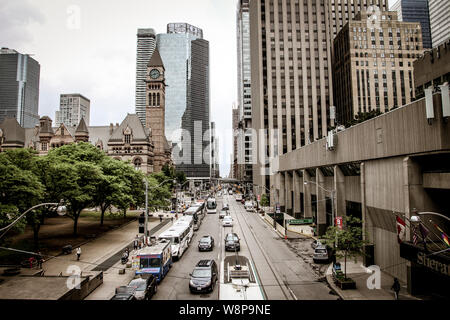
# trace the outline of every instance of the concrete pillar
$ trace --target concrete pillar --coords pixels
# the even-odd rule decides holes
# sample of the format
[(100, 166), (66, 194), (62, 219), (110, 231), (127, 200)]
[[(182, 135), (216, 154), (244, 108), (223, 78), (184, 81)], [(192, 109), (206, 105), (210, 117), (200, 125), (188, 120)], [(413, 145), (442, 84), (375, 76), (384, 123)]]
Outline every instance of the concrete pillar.
[(292, 208), (293, 210), (292, 201), (292, 182), (293, 178), (292, 177), (291, 172), (287, 171), (286, 173), (285, 171), (285, 197), (286, 213), (290, 215), (292, 215)]
[[(313, 217), (312, 209), (311, 196), (311, 188), (314, 187), (312, 183), (306, 183), (308, 184), (303, 184), (304, 202), (304, 216), (305, 218), (309, 218)], [(302, 170), (303, 179), (303, 183), (304, 182), (312, 181), (310, 176), (306, 170)]]
[(301, 210), (300, 201), (300, 192), (303, 191), (300, 184), (301, 183), (299, 173), (295, 170), (291, 173), (293, 173), (293, 180), (292, 185), (293, 185), (292, 189), (293, 189), (294, 200), (293, 215), (296, 219), (300, 217), (300, 208)]
[[(346, 209), (345, 194), (346, 196), (345, 189), (345, 177), (338, 165), (334, 165), (334, 186), (335, 194), (334, 205), (336, 216), (340, 216), (344, 217), (346, 214)], [(333, 219), (335, 218), (334, 216)]]
[(326, 225), (326, 200), (327, 194), (323, 189), (325, 185), (325, 180), (324, 176), (322, 172), (319, 168), (316, 168), (316, 186), (317, 204), (316, 202), (317, 208), (317, 233), (319, 236), (323, 235), (326, 231), (327, 226)]
[(279, 192), (278, 199), (275, 200), (280, 203), (280, 208), (281, 212), (285, 212), (286, 208), (286, 204), (285, 200), (286, 198), (285, 193), (286, 195), (285, 188), (285, 176), (284, 172), (279, 172), (278, 174), (279, 188)]
[(372, 243), (374, 242), (373, 233), (373, 225), (369, 215), (368, 215), (366, 207), (366, 193), (365, 170), (365, 164), (363, 161), (360, 165), (360, 175), (361, 195), (361, 199), (362, 219), (362, 223), (363, 229), (365, 232), (363, 234), (363, 239), (369, 241), (367, 242)]

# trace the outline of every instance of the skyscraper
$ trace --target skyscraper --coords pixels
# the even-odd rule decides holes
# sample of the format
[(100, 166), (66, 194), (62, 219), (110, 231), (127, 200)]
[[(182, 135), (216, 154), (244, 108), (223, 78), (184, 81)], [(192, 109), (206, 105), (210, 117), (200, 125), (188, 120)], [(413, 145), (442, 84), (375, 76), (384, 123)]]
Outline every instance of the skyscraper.
[(89, 126), (90, 120), (90, 100), (80, 94), (60, 94), (60, 110), (55, 112), (55, 126), (59, 127), (62, 122), (67, 126), (78, 126), (82, 118), (84, 118), (86, 125)]
[(406, 22), (420, 22), (421, 26), (423, 45), (424, 48), (431, 48), (432, 46), (431, 40), (430, 23), (430, 18), (428, 4), (428, 0), (398, 0), (391, 8), (392, 11), (397, 11), (398, 15), (398, 20)]
[(31, 128), (40, 122), (38, 113), (39, 103), (39, 93), (40, 67), (39, 63), (27, 54), (22, 54), (13, 49), (3, 48), (0, 51), (0, 123), (5, 117), (16, 118), (19, 124), (25, 128)]
[(173, 142), (179, 142), (181, 125), (181, 120), (187, 106), (187, 92), (188, 78), (190, 77), (191, 55), (191, 41), (202, 37), (203, 33), (201, 29), (185, 23), (171, 23), (167, 25), (167, 34), (157, 34), (156, 39), (157, 47), (166, 68), (166, 104), (165, 133), (167, 138)]
[(252, 56), (251, 63), (251, 72), (252, 126), (258, 133), (258, 145), (253, 141), (253, 148), (258, 148), (258, 159), (254, 159), (253, 172), (253, 183), (269, 188), (273, 184), (270, 174), (272, 165), (269, 160), (284, 153), (289, 152), (327, 135), (327, 127), (332, 124), (328, 118), (329, 107), (333, 105), (331, 73), (331, 38), (328, 20), (328, 1), (278, 0), (273, 1), (263, 0), (250, 1), (250, 40)]
[(335, 62), (333, 68), (336, 109), (338, 124), (348, 124), (359, 113), (365, 113), (374, 110), (384, 112), (411, 102), (414, 95), (413, 61), (423, 54), (420, 22), (402, 22), (397, 20), (397, 11), (381, 12), (382, 19), (378, 28), (368, 28), (368, 21), (371, 15), (366, 11), (361, 11), (353, 20), (348, 22), (338, 34), (334, 41)]
[(135, 103), (136, 113), (143, 124), (145, 124), (146, 108), (146, 86), (145, 82), (147, 70), (147, 65), (151, 57), (156, 46), (156, 37), (154, 29), (138, 29), (137, 34), (137, 46), (136, 69), (136, 86)]
[[(181, 142), (174, 148), (175, 158), (175, 163), (179, 169), (183, 171), (188, 178), (200, 178), (209, 179), (210, 175), (210, 125), (210, 106), (209, 83), (209, 42), (203, 39), (198, 39), (191, 41), (191, 54), (190, 67), (187, 72), (188, 77), (187, 82), (187, 106), (182, 118), (181, 127), (184, 132), (188, 134), (181, 137)], [(180, 145), (181, 147), (183, 156), (187, 156), (189, 159), (183, 158), (183, 163), (180, 163), (178, 156), (180, 152)]]
[(242, 158), (243, 174), (242, 178), (244, 181), (251, 182), (253, 173), (252, 166), (253, 157), (254, 158), (252, 144), (252, 134), (250, 129), (252, 128), (252, 111), (251, 88), (251, 65), (250, 42), (250, 29), (249, 6), (249, 0), (239, 0), (237, 10), (237, 47), (238, 51), (237, 55), (238, 67), (237, 73), (238, 77), (238, 93), (239, 115), (239, 119), (242, 129), (239, 133), (240, 137), (238, 137), (239, 143), (243, 143), (244, 154)]
[(431, 30), (432, 46), (436, 47), (443, 43), (450, 38), (450, 1), (446, 0), (429, 0), (429, 4), (430, 24)]

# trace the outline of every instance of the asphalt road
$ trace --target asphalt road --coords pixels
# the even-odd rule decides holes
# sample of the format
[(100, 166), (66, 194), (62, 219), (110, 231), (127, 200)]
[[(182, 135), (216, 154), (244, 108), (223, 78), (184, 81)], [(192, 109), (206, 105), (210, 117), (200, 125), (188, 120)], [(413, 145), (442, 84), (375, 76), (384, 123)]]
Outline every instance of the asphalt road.
[[(199, 230), (195, 233), (189, 249), (185, 252), (180, 260), (174, 263), (166, 278), (159, 284), (157, 293), (152, 299), (173, 300), (218, 300), (220, 287), (218, 284), (211, 294), (191, 294), (189, 290), (189, 275), (198, 261), (204, 259), (214, 259), (219, 268), (225, 256), (233, 255), (234, 252), (224, 252), (224, 238), (227, 232), (235, 232), (239, 236), (241, 245), (240, 255), (244, 255), (254, 263), (258, 277), (262, 284), (265, 297), (270, 300), (336, 300), (337, 296), (329, 294), (330, 290), (325, 283), (320, 281), (310, 265), (301, 260), (287, 245), (270, 226), (255, 213), (245, 211), (244, 206), (236, 201), (234, 196), (226, 196), (217, 198), (217, 213), (222, 208), (224, 202), (229, 203), (231, 215), (234, 221), (233, 227), (223, 227), (217, 214), (207, 214), (202, 223)], [(210, 252), (199, 252), (197, 246), (199, 239), (204, 235), (211, 235), (215, 240), (215, 249)]]

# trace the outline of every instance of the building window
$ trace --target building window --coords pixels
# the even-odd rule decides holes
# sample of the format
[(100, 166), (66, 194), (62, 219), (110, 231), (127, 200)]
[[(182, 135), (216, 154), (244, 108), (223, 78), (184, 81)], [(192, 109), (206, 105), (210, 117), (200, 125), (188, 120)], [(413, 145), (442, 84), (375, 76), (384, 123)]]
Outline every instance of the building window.
[(136, 158), (134, 161), (134, 166), (136, 170), (140, 170), (142, 164), (142, 160), (140, 158)]
[(43, 142), (41, 145), (41, 147), (42, 151), (47, 151), (48, 146), (46, 142)]
[(130, 144), (131, 140), (131, 135), (129, 134), (125, 134), (124, 136), (125, 140), (125, 144)]

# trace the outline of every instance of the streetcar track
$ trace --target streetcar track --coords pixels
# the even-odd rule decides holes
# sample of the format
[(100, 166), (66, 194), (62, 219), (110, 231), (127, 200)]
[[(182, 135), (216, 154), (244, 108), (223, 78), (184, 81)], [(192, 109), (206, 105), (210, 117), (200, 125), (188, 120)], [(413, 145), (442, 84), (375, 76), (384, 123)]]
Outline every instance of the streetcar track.
[[(261, 251), (263, 256), (267, 263), (267, 264), (275, 278), (275, 279), (283, 294), (285, 298), (289, 300), (289, 296), (286, 293), (284, 288), (277, 276), (276, 273), (272, 267), (270, 262), (266, 254), (258, 240), (253, 229), (250, 226), (244, 216), (242, 219), (247, 227), (250, 231), (257, 245)], [(254, 261), (255, 261), (251, 252), (247, 238), (244, 232), (242, 232), (243, 236), (248, 248), (249, 248), (249, 252), (253, 262)], [(283, 285), (288, 289), (291, 296), (294, 300), (297, 300), (291, 289), (285, 284)], [(238, 221), (242, 231), (241, 220), (238, 215), (236, 209), (236, 217)], [(263, 289), (265, 296), (267, 300), (267, 293), (262, 282), (261, 283), (261, 285)], [(257, 273), (260, 280), (261, 281), (261, 278), (258, 271), (255, 263), (253, 263), (255, 267)], [(239, 210), (239, 206), (236, 202), (236, 204), (234, 204)]]

